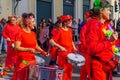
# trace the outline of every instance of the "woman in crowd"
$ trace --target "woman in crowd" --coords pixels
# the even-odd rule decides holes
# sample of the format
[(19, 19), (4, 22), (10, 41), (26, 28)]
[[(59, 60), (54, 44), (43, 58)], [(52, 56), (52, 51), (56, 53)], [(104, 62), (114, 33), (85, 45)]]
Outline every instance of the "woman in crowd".
[(23, 26), (22, 28), (17, 35), (15, 41), (15, 48), (17, 52), (17, 65), (14, 72), (12, 80), (29, 80), (28, 75), (29, 77), (29, 72), (28, 72), (30, 68), (35, 66), (36, 62), (35, 57), (36, 51), (41, 53), (42, 54), (46, 56), (48, 56), (48, 54), (38, 46), (36, 38), (36, 34), (30, 30), (34, 29), (35, 23), (34, 17), (33, 17), (30, 15), (26, 13), (25, 12), (22, 16)]
[(72, 31), (69, 27), (71, 26), (72, 22), (72, 17), (68, 15), (65, 15), (60, 17), (62, 21), (62, 28), (60, 28), (58, 32), (57, 32), (55, 36), (54, 35), (50, 41), (50, 43), (57, 47), (58, 47), (58, 62), (57, 62), (59, 67), (63, 69), (64, 69), (64, 74), (63, 72), (64, 76), (63, 80), (72, 80), (72, 76), (73, 66), (72, 65), (68, 63), (67, 59), (67, 55), (71, 52), (73, 52), (77, 50), (74, 43), (72, 39)]
[(46, 24), (45, 22), (41, 24), (43, 25), (40, 27), (42, 27), (39, 34), (39, 41), (41, 45), (41, 48), (45, 50), (46, 52), (48, 49), (48, 45), (49, 33), (49, 28)]

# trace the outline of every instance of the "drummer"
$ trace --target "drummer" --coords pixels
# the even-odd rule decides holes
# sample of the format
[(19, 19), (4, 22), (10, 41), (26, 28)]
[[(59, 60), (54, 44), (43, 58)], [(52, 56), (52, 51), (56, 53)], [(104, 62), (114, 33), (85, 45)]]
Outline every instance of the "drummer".
[(50, 39), (50, 43), (53, 44), (59, 48), (58, 53), (58, 62), (57, 62), (59, 67), (63, 69), (64, 69), (64, 76), (63, 80), (72, 80), (72, 78), (73, 66), (67, 62), (67, 55), (71, 52), (75, 52), (77, 50), (74, 43), (72, 39), (72, 31), (69, 27), (71, 26), (72, 22), (72, 17), (69, 15), (62, 15), (64, 16), (60, 16), (60, 17), (62, 21), (62, 28), (60, 28), (56, 35), (52, 37), (54, 38)]
[(38, 46), (35, 33), (32, 31), (30, 30), (34, 29), (35, 24), (35, 20), (34, 17), (31, 16), (31, 13), (23, 13), (22, 16), (22, 28), (18, 33), (15, 39), (15, 48), (17, 52), (17, 65), (14, 72), (12, 79), (13, 80), (30, 80), (32, 79), (28, 79), (29, 74), (28, 72), (28, 70), (29, 72), (32, 67), (33, 69), (36, 64), (36, 61), (35, 56), (36, 52), (43, 54), (44, 56), (48, 56), (48, 53), (43, 50)]
[(113, 31), (111, 35), (106, 35), (106, 31), (110, 31), (109, 28), (110, 28), (108, 24), (105, 23), (106, 20), (109, 20), (111, 12), (110, 11), (110, 6), (111, 6), (107, 0), (95, 0), (93, 7), (94, 18), (93, 18), (89, 21), (87, 22), (89, 23), (88, 26), (89, 26), (87, 30), (87, 34), (85, 36), (86, 40), (86, 44), (89, 44), (87, 45), (86, 46), (88, 53), (85, 55), (87, 55), (86, 62), (88, 76), (90, 80), (108, 80), (108, 78), (107, 73), (108, 73), (114, 69), (116, 64), (115, 65), (114, 55), (111, 48), (112, 48), (112, 44), (118, 37), (118, 33)]
[[(88, 27), (87, 25), (87, 21), (89, 21), (91, 19), (92, 15), (91, 10), (90, 10), (85, 13), (85, 17), (86, 21), (85, 21), (83, 26), (80, 31), (80, 35), (79, 39), (81, 43), (79, 46), (79, 50), (82, 54), (82, 56), (83, 54), (86, 59), (86, 48), (85, 37), (86, 31)], [(80, 80), (86, 80), (87, 78), (87, 70), (86, 72), (87, 65), (86, 67), (85, 65), (81, 67), (80, 72)]]
[[(57, 57), (57, 50), (58, 50), (56, 46), (54, 46), (50, 45), (50, 57), (51, 59), (49, 64), (52, 65), (56, 65)], [(56, 22), (54, 27), (52, 31), (51, 32), (51, 36), (52, 38), (55, 34), (56, 36), (56, 34), (62, 26), (62, 22), (60, 18), (59, 20), (56, 21), (58, 22)]]

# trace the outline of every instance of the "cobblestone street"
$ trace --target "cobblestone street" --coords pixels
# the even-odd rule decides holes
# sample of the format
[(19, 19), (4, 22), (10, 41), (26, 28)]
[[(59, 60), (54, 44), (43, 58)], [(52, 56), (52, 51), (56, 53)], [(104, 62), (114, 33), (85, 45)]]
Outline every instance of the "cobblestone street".
[[(74, 69), (73, 76), (72, 75), (73, 79), (71, 80), (79, 80), (79, 75), (80, 77), (79, 72), (80, 71), (78, 67), (77, 67)], [(13, 72), (9, 72), (7, 76), (3, 77), (6, 79), (0, 78), (0, 80), (11, 80), (11, 79)], [(113, 80), (120, 80), (120, 71), (118, 74), (113, 76)], [(2, 60), (4, 62), (6, 54), (4, 52), (1, 56), (0, 54), (0, 60)], [(45, 59), (48, 64), (49, 60), (50, 59)]]

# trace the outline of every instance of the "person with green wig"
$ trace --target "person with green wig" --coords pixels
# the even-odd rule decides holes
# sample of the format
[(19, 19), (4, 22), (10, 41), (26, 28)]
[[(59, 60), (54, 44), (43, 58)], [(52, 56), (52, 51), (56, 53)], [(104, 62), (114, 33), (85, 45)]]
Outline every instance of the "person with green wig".
[[(106, 32), (110, 32), (111, 29), (109, 23), (105, 23), (107, 22), (105, 21), (110, 19), (110, 13), (111, 15), (110, 9), (111, 5), (110, 4), (107, 0), (95, 0), (93, 5), (93, 9), (91, 10), (92, 12), (92, 19), (91, 19), (86, 23), (87, 25), (87, 29), (85, 35), (84, 33), (85, 37), (85, 41), (87, 45), (85, 46), (86, 52), (86, 61), (85, 65), (86, 67), (87, 73), (89, 80), (109, 80), (108, 75), (116, 66), (117, 62), (114, 57), (114, 52), (112, 50), (113, 42), (118, 39), (118, 33), (116, 31), (112, 30), (112, 31), (113, 32), (108, 35), (106, 35)], [(111, 78), (112, 80), (112, 77)]]

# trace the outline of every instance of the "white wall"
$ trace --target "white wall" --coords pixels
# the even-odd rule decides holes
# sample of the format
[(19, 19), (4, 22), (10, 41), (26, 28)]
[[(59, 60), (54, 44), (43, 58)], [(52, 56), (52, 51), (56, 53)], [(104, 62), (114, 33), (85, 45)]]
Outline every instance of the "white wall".
[(21, 14), (25, 12), (29, 12), (29, 0), (22, 0), (20, 1), (19, 2), (17, 10), (18, 8), (17, 13), (20, 17)]
[[(82, 22), (83, 18), (83, 0), (76, 0), (76, 5), (77, 3), (76, 9), (77, 9), (76, 12), (77, 10), (76, 17), (77, 19), (80, 18)], [(77, 1), (78, 1), (79, 2), (77, 2)]]

